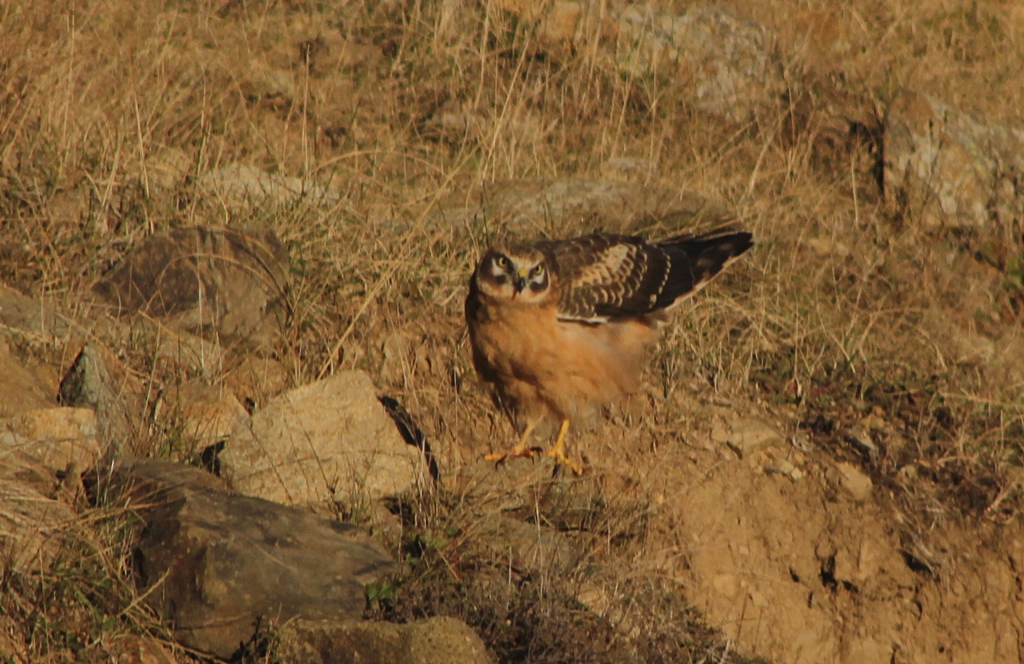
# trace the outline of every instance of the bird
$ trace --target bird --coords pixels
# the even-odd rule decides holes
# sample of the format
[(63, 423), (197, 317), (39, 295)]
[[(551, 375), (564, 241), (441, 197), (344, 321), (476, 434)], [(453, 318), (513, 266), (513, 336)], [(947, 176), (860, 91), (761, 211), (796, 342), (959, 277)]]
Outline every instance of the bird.
[[(489, 386), (494, 403), (509, 418), (520, 439), (508, 452), (487, 454), (486, 459), (499, 462), (543, 453), (581, 476), (583, 467), (566, 455), (565, 441), (571, 422), (592, 420), (602, 407), (638, 390), (644, 352), (657, 338), (672, 309), (701, 288), (753, 245), (753, 233), (732, 225), (697, 234), (684, 233), (651, 243), (639, 236), (599, 232), (568, 239), (552, 239), (494, 245), (483, 254), (471, 276), (465, 310), (474, 366), (480, 379)], [(530, 435), (542, 425), (558, 425), (556, 442), (546, 450), (529, 446)]]

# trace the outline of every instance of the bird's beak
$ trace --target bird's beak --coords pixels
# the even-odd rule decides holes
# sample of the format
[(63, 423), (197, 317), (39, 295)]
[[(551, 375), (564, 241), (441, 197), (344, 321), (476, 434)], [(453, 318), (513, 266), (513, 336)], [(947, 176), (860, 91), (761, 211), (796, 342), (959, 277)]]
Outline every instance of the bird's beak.
[(521, 293), (525, 289), (527, 281), (528, 271), (526, 268), (519, 269), (513, 282), (514, 290), (514, 295)]

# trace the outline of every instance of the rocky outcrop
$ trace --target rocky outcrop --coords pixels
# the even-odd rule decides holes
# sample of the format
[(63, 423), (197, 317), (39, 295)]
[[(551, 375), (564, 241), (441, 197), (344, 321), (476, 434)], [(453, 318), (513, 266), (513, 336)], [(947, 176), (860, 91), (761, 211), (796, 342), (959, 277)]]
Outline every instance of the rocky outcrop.
[(395, 568), (395, 561), (357, 527), (316, 516), (306, 510), (230, 493), (217, 478), (199, 469), (168, 462), (139, 460), (119, 465), (110, 477), (98, 477), (95, 486), (111, 495), (121, 495), (126, 506), (134, 506), (143, 524), (134, 556), (140, 589), (147, 602), (174, 627), (175, 635), (184, 645), (228, 659), (253, 639), (258, 627), (295, 618), (339, 620), (360, 618), (365, 607), (364, 586)]

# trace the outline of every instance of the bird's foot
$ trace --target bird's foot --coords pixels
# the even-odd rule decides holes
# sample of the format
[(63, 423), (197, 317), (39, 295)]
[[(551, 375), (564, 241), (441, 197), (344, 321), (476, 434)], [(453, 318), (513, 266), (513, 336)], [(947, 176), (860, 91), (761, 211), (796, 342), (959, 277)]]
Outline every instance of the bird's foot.
[(580, 465), (565, 455), (563, 451), (557, 447), (544, 451), (543, 455), (554, 458), (556, 465), (565, 466), (569, 468), (576, 477), (582, 476), (583, 470)]

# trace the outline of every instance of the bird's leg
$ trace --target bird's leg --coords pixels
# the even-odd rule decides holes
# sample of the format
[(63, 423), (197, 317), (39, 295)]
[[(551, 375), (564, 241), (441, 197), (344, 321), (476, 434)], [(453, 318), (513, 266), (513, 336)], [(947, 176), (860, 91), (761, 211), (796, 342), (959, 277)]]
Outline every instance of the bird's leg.
[(529, 421), (520, 437), (518, 442), (512, 449), (505, 453), (491, 453), (486, 455), (485, 459), (489, 461), (496, 461), (500, 462), (510, 458), (514, 458), (520, 456), (533, 456), (533, 450), (527, 447), (527, 440), (537, 425), (538, 421)]
[(562, 464), (570, 468), (576, 476), (582, 475), (582, 468), (575, 462), (567, 457), (564, 451), (566, 435), (568, 431), (570, 423), (570, 419), (564, 419), (561, 425), (557, 439), (553, 447), (543, 453), (544, 455), (553, 457), (557, 464)]

